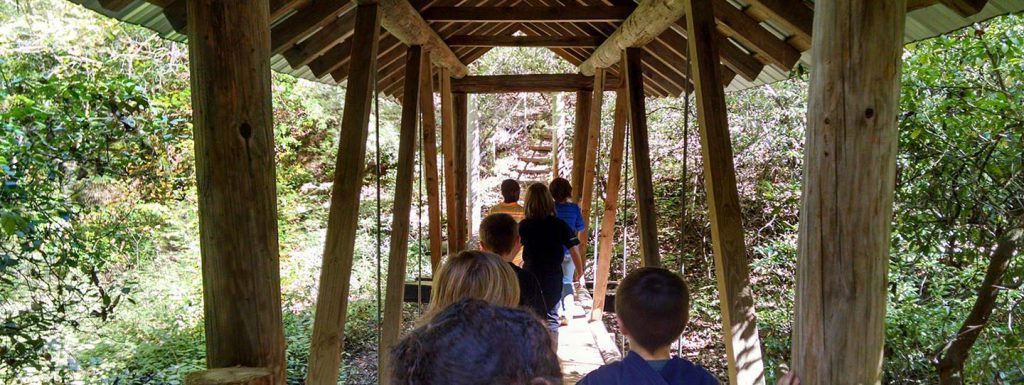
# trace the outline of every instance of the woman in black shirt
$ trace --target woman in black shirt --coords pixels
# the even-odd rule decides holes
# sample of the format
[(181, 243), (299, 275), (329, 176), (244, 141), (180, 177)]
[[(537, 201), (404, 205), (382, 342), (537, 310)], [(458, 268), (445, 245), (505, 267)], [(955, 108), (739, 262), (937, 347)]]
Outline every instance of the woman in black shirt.
[(577, 253), (575, 246), (579, 244), (579, 240), (575, 232), (563, 221), (555, 215), (555, 202), (547, 187), (542, 183), (535, 183), (529, 186), (525, 200), (525, 219), (519, 223), (519, 233), (523, 247), (524, 269), (534, 274), (540, 282), (541, 290), (548, 308), (545, 319), (557, 342), (559, 324), (557, 310), (557, 306), (562, 287), (562, 263), (565, 247), (573, 254)]

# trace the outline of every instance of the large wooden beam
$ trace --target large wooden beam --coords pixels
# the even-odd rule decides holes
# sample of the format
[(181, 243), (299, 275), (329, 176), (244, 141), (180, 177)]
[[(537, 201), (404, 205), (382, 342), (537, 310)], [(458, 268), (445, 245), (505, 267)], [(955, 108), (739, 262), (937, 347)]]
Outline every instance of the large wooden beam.
[(657, 217), (654, 197), (650, 156), (642, 70), (641, 62), (643, 53), (642, 48), (626, 48), (625, 53), (625, 75), (627, 95), (629, 110), (629, 124), (633, 133), (632, 138), (636, 191), (636, 196), (639, 224), (638, 234), (640, 242), (643, 266), (661, 266), (659, 246), (657, 235)]
[(599, 149), (601, 129), (601, 120), (606, 73), (605, 69), (596, 69), (594, 79), (594, 88), (590, 111), (589, 124), (586, 146), (586, 155), (583, 178), (580, 185), (576, 188), (581, 190), (581, 198), (579, 204), (584, 221), (586, 229), (579, 237), (580, 242), (579, 249), (580, 255), (585, 261), (587, 246), (587, 235), (591, 231), (590, 210), (595, 188), (594, 184), (595, 174), (597, 167), (597, 159), (600, 155)]
[(765, 377), (753, 303), (753, 294), (750, 285), (739, 198), (736, 181), (724, 89), (721, 84), (718, 48), (712, 11), (712, 0), (690, 0), (687, 7), (689, 36), (688, 41), (692, 59), (691, 72), (695, 87), (695, 96), (704, 162), (704, 178), (706, 187), (716, 274), (727, 357), (728, 371), (731, 384), (765, 384)]
[(614, 22), (620, 22), (626, 19), (635, 9), (631, 6), (574, 6), (552, 7), (515, 6), (513, 7), (431, 7), (422, 13), (424, 19), (431, 22), (559, 22), (563, 23), (599, 21)]
[(769, 62), (776, 66), (783, 71), (787, 71), (793, 68), (800, 58), (800, 52), (770, 32), (758, 23), (758, 21), (747, 15), (725, 0), (713, 0), (713, 12), (720, 32), (741, 42), (746, 47), (752, 50)]
[(884, 349), (887, 284), (896, 166), (901, 62), (906, 6), (906, 0), (879, 1), (835, 0), (816, 2), (808, 108), (808, 128), (805, 147), (802, 204), (799, 230), (792, 368), (804, 384), (877, 384), (881, 382)]
[(458, 190), (455, 149), (455, 124), (453, 94), (451, 87), (451, 79), (447, 70), (442, 68), (439, 75), (441, 85), (440, 89), (441, 105), (441, 138), (444, 169), (444, 186), (447, 229), (447, 252), (450, 257), (458, 252), (458, 215), (456, 194)]
[(275, 384), (275, 377), (273, 372), (265, 368), (233, 367), (212, 369), (188, 374), (185, 378), (185, 385), (268, 385)]
[(195, 146), (207, 366), (213, 368), (240, 366), (267, 368), (273, 373), (273, 384), (285, 384), (284, 330), (282, 324), (274, 146), (271, 95), (269, 8), (265, 1), (231, 5), (215, 0), (189, 0), (187, 16)]
[(760, 15), (762, 19), (770, 19), (777, 23), (790, 32), (802, 39), (808, 40), (811, 38), (813, 29), (813, 8), (807, 6), (803, 0), (751, 0), (748, 12), (753, 14)]
[(685, 0), (648, 0), (640, 3), (632, 13), (594, 52), (590, 57), (579, 66), (582, 73), (586, 75), (593, 75), (596, 68), (607, 68), (619, 61), (623, 50), (630, 47), (640, 47), (653, 40), (684, 14), (684, 8)]
[[(501, 93), (524, 92), (561, 92), (588, 91), (594, 89), (594, 77), (577, 74), (526, 74), (522, 75), (500, 75), (468, 76), (461, 79), (452, 79), (452, 91), (458, 93)], [(605, 90), (612, 89), (618, 84), (618, 79), (611, 79), (611, 83), (606, 81)]]
[(374, 86), (373, 82), (380, 30), (380, 8), (375, 4), (366, 4), (357, 6), (353, 50), (353, 58), (346, 88), (345, 101), (327, 227), (316, 313), (310, 345), (310, 356), (306, 383), (312, 385), (327, 385), (337, 383), (353, 260), (361, 191), (364, 169), (370, 110)]
[(989, 0), (939, 0), (940, 3), (953, 10), (963, 17), (969, 17), (981, 12)]
[[(400, 126), (398, 155), (391, 230), (384, 311), (378, 351), (389, 353), (398, 340), (402, 324), (402, 313), (407, 264), (410, 227), (410, 217), (414, 180), (414, 171), (417, 145), (417, 126), (419, 115), (420, 76), (422, 63), (420, 46), (410, 46), (406, 55), (405, 80)], [(380, 355), (380, 364), (378, 368), (378, 385), (391, 384), (391, 363), (389, 354)]]
[(550, 37), (542, 36), (489, 36), (467, 35), (455, 35), (444, 40), (450, 47), (536, 47), (559, 48), (574, 48), (579, 47), (590, 48), (598, 46), (604, 39), (597, 36), (554, 36)]
[(422, 45), (430, 54), (431, 60), (435, 66), (447, 69), (452, 77), (459, 78), (468, 75), (468, 69), (444, 42), (435, 30), (431, 28), (416, 9), (406, 0), (380, 0), (379, 4), (383, 13), (382, 26), (405, 45)]
[(285, 58), (293, 68), (297, 68), (307, 65), (315, 59), (339, 43), (351, 37), (354, 30), (355, 17), (354, 13), (349, 13), (335, 19), (335, 20), (325, 26), (318, 32), (284, 52)]
[(573, 156), (571, 172), (572, 198), (573, 202), (579, 202), (582, 196), (582, 183), (586, 160), (586, 147), (588, 142), (590, 113), (593, 93), (589, 91), (578, 91), (576, 94), (576, 104), (572, 156)]
[(616, 94), (614, 121), (612, 132), (609, 167), (604, 210), (602, 216), (602, 222), (600, 230), (595, 283), (594, 289), (592, 310), (590, 316), (590, 321), (601, 321), (606, 297), (612, 258), (619, 193), (621, 182), (625, 141), (625, 131), (628, 114), (627, 95), (624, 89), (620, 89)]
[(123, 10), (128, 5), (134, 2), (136, 0), (99, 0), (99, 4), (104, 8), (115, 12)]
[(431, 270), (433, 275), (440, 269), (442, 253), (441, 230), (441, 208), (439, 190), (437, 151), (437, 131), (434, 106), (432, 69), (428, 56), (422, 55), (420, 67), (420, 81), (421, 81), (419, 98), (422, 121), (422, 171), (427, 193), (428, 213), (428, 230)]
[(355, 8), (355, 3), (348, 0), (317, 0), (312, 2), (307, 6), (297, 11), (297, 13), (287, 18), (279, 24), (273, 27), (272, 33), (271, 54), (280, 54), (322, 27), (336, 20), (338, 15), (349, 11)]
[(468, 95), (464, 93), (453, 93), (452, 102), (453, 100), (454, 132), (456, 187), (455, 197), (456, 201), (456, 221), (458, 233), (457, 244), (457, 250), (461, 251), (466, 249), (469, 238), (468, 220), (469, 216), (468, 196), (469, 198), (468, 182)]

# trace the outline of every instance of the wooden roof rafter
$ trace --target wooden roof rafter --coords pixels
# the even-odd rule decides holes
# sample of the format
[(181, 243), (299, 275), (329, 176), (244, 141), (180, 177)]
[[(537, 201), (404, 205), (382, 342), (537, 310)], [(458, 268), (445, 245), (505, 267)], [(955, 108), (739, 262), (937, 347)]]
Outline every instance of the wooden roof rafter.
[[(610, 39), (635, 14), (652, 5), (677, 3), (686, 0), (481, 0), (381, 0), (383, 20), (403, 13), (421, 27), (413, 40), (404, 40), (391, 33), (394, 28), (401, 34), (410, 24), (389, 26), (386, 19), (380, 35), (379, 66), (382, 86), (399, 86), (404, 64), (395, 64), (408, 44), (435, 45), (434, 55), (439, 53), (446, 65), (460, 66), (477, 59), (495, 46), (543, 46), (551, 49), (560, 57), (586, 66), (593, 55), (601, 56)], [(731, 84), (729, 89), (740, 89), (786, 78), (795, 64), (805, 60), (813, 30), (813, 2), (808, 0), (711, 0), (721, 59), (725, 75), (738, 74), (742, 80)], [(308, 79), (343, 81), (347, 76), (351, 44), (353, 8), (360, 0), (269, 0), (273, 69)], [(908, 0), (907, 41), (916, 41), (998, 15), (1024, 11), (1024, 4), (1018, 0)], [(684, 16), (638, 45), (644, 48), (644, 77), (649, 81), (648, 94), (654, 96), (676, 95), (691, 85), (685, 70), (688, 54), (681, 44), (687, 41)], [(187, 18), (184, 0), (69, 0), (106, 15), (149, 28), (170, 39), (182, 41)], [(441, 16), (429, 23), (420, 12)], [(455, 47), (449, 46), (443, 39), (454, 37)], [(517, 29), (530, 36), (511, 36)], [(498, 41), (488, 40), (487, 36), (505, 36)], [(398, 12), (388, 10), (389, 4), (399, 7)], [(521, 21), (519, 28), (509, 27)]]

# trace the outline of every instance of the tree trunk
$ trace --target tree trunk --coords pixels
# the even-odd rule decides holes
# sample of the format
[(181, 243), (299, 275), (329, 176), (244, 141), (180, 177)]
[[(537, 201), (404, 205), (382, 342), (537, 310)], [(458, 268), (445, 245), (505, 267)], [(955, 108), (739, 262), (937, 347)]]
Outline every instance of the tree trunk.
[(970, 350), (987, 324), (996, 304), (1000, 286), (1018, 246), (1017, 241), (1009, 237), (1004, 237), (998, 241), (996, 248), (991, 256), (985, 276), (979, 288), (976, 300), (969, 314), (954, 338), (945, 345), (937, 358), (936, 367), (940, 381), (940, 385), (958, 385), (963, 384), (962, 374), (965, 362), (968, 357)]

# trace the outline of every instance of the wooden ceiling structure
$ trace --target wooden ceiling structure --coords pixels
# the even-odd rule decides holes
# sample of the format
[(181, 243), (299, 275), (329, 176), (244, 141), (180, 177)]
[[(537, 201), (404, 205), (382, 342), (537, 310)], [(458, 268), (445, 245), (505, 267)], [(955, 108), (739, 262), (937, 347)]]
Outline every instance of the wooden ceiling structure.
[[(628, 124), (635, 190), (637, 206), (641, 261), (644, 266), (660, 266), (656, 209), (647, 131), (646, 96), (671, 97), (692, 90), (696, 103), (728, 373), (731, 384), (765, 384), (765, 380), (725, 103), (725, 91), (784, 78), (800, 64), (811, 71), (793, 334), (793, 368), (806, 385), (881, 383), (888, 257), (895, 180), (899, 81), (903, 42), (943, 32), (991, 16), (1024, 10), (1022, 0), (828, 0), (813, 4), (800, 0), (584, 0), (486, 0), (475, 2), (449, 0), (71, 0), (123, 20), (143, 24), (171, 38), (189, 36), (189, 46), (208, 366), (213, 370), (188, 376), (186, 384), (284, 384), (285, 364), (277, 234), (276, 189), (270, 78), (271, 68), (322, 81), (347, 82), (306, 384), (337, 383), (354, 253), (372, 102), (375, 90), (397, 97), (402, 103), (386, 294), (379, 350), (388, 351), (398, 340), (401, 327), (416, 149), (422, 135), (425, 183), (427, 187), (431, 265), (438, 266), (442, 252), (437, 137), (441, 139), (449, 256), (467, 247), (467, 93), (576, 91), (577, 100), (572, 179), (582, 211), (591, 215), (604, 90), (617, 91), (607, 191), (617, 191)], [(498, 46), (546, 47), (579, 68), (579, 74), (474, 76), (466, 66)], [(594, 321), (601, 321), (599, 303), (608, 280), (616, 200), (609, 193), (597, 256)], [(381, 355), (379, 383), (390, 384), (389, 355)], [(440, 131), (435, 126), (434, 90), (440, 94)]]
[[(412, 0), (410, 10), (400, 6), (392, 9), (417, 12), (439, 39), (431, 46), (439, 51), (451, 52), (462, 68), (451, 72), (460, 78), (466, 74), (464, 68), (497, 46), (547, 47), (573, 65), (581, 66), (607, 38), (628, 18), (638, 5), (633, 0)], [(734, 90), (787, 78), (796, 66), (807, 63), (813, 27), (813, 3), (802, 0), (714, 0), (713, 4), (725, 82)], [(347, 0), (270, 0), (273, 67), (278, 71), (320, 81), (341, 83), (347, 79), (354, 27), (356, 2)], [(907, 40), (917, 40), (943, 33), (992, 16), (1024, 9), (1023, 3), (1015, 0), (909, 0)], [(686, 76), (687, 59), (685, 18), (680, 18), (668, 28), (642, 45), (646, 95), (651, 96), (678, 96), (692, 85)], [(71, 0), (110, 16), (148, 27), (172, 39), (184, 40), (186, 0)], [(393, 34), (386, 13), (379, 45), (377, 68), (381, 88), (387, 95), (400, 96), (403, 82), (405, 47), (421, 37)], [(618, 68), (610, 68), (615, 76)]]

